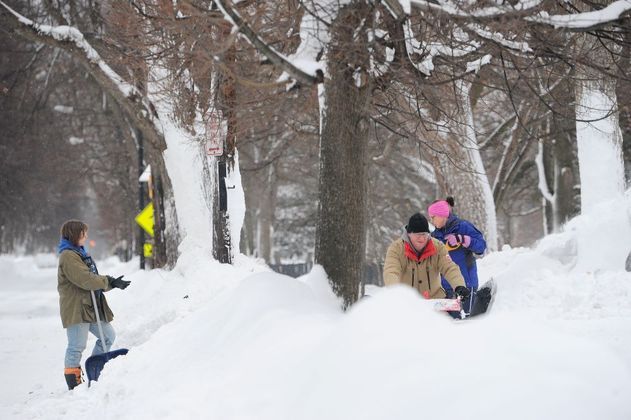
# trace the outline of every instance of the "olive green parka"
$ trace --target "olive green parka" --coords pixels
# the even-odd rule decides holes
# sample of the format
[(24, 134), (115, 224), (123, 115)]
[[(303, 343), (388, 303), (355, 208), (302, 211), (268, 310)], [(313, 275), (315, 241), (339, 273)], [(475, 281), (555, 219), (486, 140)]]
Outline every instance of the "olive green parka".
[[(61, 320), (64, 328), (77, 323), (93, 323), (97, 321), (93, 303), (91, 297), (90, 290), (101, 290), (106, 291), (111, 290), (107, 277), (92, 273), (88, 267), (77, 253), (71, 250), (65, 250), (59, 255), (58, 278), (58, 286)], [(96, 293), (102, 321), (109, 322), (113, 321), (113, 314), (107, 303), (103, 293)]]

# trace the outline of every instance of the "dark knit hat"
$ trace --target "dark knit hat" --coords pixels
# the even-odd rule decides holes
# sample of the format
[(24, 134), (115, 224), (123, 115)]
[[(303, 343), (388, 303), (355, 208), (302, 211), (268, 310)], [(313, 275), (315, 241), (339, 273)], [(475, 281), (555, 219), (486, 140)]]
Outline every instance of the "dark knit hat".
[(411, 216), (407, 225), (406, 226), (406, 230), (408, 233), (412, 233), (429, 232), (429, 225), (426, 217), (419, 213), (415, 213), (415, 214)]

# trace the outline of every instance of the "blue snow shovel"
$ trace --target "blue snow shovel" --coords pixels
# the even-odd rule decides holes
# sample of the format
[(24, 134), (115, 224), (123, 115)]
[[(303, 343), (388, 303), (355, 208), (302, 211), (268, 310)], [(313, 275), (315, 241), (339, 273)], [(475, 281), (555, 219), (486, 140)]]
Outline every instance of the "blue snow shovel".
[[(107, 352), (89, 357), (85, 363), (85, 369), (87, 373), (88, 381), (88, 387), (92, 381), (97, 381), (104, 366), (108, 361), (121, 355), (124, 355), (128, 353), (128, 349), (119, 349), (113, 351)], [(99, 331), (99, 336), (103, 349), (106, 344), (100, 319), (99, 310), (93, 290), (90, 290), (91, 296), (96, 315), (98, 331)]]

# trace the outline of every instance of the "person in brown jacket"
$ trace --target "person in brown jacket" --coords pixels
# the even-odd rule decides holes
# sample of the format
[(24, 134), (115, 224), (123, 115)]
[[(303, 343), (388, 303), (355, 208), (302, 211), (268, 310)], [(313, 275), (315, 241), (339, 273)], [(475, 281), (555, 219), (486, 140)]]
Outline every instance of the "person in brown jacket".
[(428, 220), (421, 214), (417, 213), (411, 216), (402, 236), (393, 241), (387, 251), (384, 268), (383, 278), (386, 286), (396, 284), (406, 284), (417, 290), (424, 297), (430, 299), (438, 299), (447, 297), (445, 291), (441, 285), (441, 274), (453, 288), (457, 296), (466, 299), (470, 292), (465, 286), (464, 279), (459, 268), (450, 258), (444, 244), (430, 236)]
[[(58, 288), (62, 325), (66, 329), (68, 341), (64, 364), (64, 376), (69, 389), (73, 389), (82, 382), (81, 356), (87, 345), (88, 331), (98, 338), (93, 350), (92, 355), (105, 353), (109, 350), (115, 338), (115, 332), (110, 323), (113, 318), (113, 314), (107, 303), (103, 292), (115, 288), (124, 289), (131, 283), (122, 279), (123, 275), (117, 278), (99, 275), (95, 263), (85, 250), (84, 245), (87, 239), (88, 227), (83, 221), (71, 220), (64, 223), (61, 229), (61, 238), (58, 248), (59, 257), (58, 276)], [(98, 336), (98, 328), (95, 309), (92, 300), (91, 291), (94, 291), (98, 306), (105, 343)]]

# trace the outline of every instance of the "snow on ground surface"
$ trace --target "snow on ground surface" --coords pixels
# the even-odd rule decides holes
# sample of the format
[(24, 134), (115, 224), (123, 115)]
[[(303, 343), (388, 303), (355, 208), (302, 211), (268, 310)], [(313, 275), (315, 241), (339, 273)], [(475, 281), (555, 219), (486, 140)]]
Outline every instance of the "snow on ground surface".
[[(101, 273), (123, 274), (133, 282), (127, 290), (107, 292), (118, 336), (114, 348), (129, 347), (129, 354), (108, 362), (98, 383), (67, 391), (62, 374), (66, 339), (58, 314), (55, 255), (31, 257), (0, 256), (0, 370), (4, 379), (0, 387), (0, 419), (41, 419), (84, 418), (97, 419), (407, 419), (455, 417), (473, 419), (630, 419), (631, 411), (631, 275), (622, 268), (581, 271), (575, 267), (576, 239), (580, 230), (580, 218), (563, 233), (547, 237), (534, 248), (505, 249), (478, 260), (481, 279), (495, 278), (499, 289), (490, 314), (468, 321), (452, 321), (408, 287), (369, 288), (370, 295), (344, 314), (328, 287), (323, 270), (317, 265), (310, 274), (298, 280), (277, 274), (249, 258), (239, 257), (233, 267), (207, 260), (201, 250), (187, 249), (174, 271), (138, 271), (136, 261), (124, 264), (112, 259), (98, 262)], [(631, 208), (627, 196), (626, 209), (612, 206), (611, 214), (604, 214), (605, 222), (614, 223)], [(593, 238), (595, 247), (628, 246), (605, 238)]]

